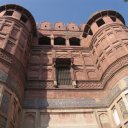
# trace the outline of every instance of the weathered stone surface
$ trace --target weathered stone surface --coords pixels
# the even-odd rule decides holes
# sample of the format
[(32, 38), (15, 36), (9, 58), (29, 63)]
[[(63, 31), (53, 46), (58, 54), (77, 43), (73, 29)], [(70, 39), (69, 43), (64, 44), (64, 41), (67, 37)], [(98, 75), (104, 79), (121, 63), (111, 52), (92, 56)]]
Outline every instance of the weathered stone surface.
[(29, 128), (27, 127), (36, 128), (85, 128), (83, 127), (92, 128), (114, 128), (127, 126), (128, 118), (127, 120), (128, 92), (128, 29), (125, 25), (125, 22), (122, 16), (117, 12), (110, 10), (96, 12), (89, 20), (86, 25), (82, 24), (79, 26), (72, 22), (65, 25), (61, 22), (57, 22), (53, 25), (47, 21), (41, 23), (40, 28), (36, 27), (36, 23), (31, 13), (24, 8), (17, 5), (5, 5), (0, 8), (0, 106), (0, 127), (13, 128)]

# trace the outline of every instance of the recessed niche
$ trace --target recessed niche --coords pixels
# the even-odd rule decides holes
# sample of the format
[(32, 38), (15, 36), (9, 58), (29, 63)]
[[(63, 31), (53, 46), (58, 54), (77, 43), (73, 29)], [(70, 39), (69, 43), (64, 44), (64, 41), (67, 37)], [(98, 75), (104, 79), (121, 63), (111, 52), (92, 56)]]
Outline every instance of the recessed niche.
[(71, 46), (80, 46), (80, 39), (75, 37), (73, 37), (69, 39), (69, 42)]
[(65, 39), (61, 37), (56, 37), (54, 40), (54, 45), (65, 45)]
[(41, 36), (38, 40), (39, 45), (51, 45), (51, 39), (49, 37), (45, 36)]

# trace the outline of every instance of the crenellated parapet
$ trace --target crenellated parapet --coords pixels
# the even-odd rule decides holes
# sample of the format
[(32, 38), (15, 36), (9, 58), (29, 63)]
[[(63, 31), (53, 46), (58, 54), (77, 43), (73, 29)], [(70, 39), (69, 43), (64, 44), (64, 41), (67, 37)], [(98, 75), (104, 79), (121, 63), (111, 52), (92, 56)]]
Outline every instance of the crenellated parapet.
[(57, 22), (54, 24), (51, 23), (47, 21), (42, 22), (39, 26), (38, 29), (46, 30), (50, 30), (55, 31), (53, 30), (64, 31), (75, 31), (73, 32), (78, 31), (84, 31), (85, 25), (86, 24), (82, 24), (78, 25), (72, 22), (67, 24), (66, 26), (63, 22)]

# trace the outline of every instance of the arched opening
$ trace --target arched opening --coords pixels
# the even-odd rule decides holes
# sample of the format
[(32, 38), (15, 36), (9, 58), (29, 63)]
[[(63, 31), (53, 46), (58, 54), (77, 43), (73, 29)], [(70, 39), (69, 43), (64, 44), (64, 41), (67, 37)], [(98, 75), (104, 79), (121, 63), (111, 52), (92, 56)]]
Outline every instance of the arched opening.
[(116, 22), (116, 17), (111, 17), (113, 16), (110, 17), (113, 22)]
[(104, 24), (105, 24), (104, 20), (102, 18), (96, 21), (96, 22), (98, 26), (99, 27), (103, 25)]
[(93, 33), (91, 29), (91, 27), (88, 32), (89, 35), (93, 35)]
[(22, 21), (25, 23), (26, 23), (28, 19), (27, 16), (23, 15), (22, 15), (20, 19)]
[(4, 16), (12, 16), (13, 15), (13, 11), (9, 10), (5, 12)]
[(75, 37), (73, 37), (69, 39), (69, 42), (71, 46), (80, 46), (80, 39)]
[(39, 45), (51, 45), (51, 41), (49, 37), (43, 36), (41, 36), (38, 41), (39, 43)]
[(65, 45), (65, 39), (61, 37), (58, 37), (54, 38), (54, 45)]

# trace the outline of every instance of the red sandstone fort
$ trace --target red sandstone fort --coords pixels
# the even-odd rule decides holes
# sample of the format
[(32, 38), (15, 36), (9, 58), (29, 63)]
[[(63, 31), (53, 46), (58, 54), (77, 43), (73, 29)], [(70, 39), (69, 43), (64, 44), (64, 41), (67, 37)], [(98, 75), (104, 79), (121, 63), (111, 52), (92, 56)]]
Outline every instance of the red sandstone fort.
[(91, 16), (85, 24), (78, 25), (71, 23), (65, 25), (61, 22), (56, 22), (54, 25), (49, 22), (42, 22), (38, 28), (31, 13), (23, 7), (11, 4), (8, 5), (4, 5), (0, 7), (0, 128), (128, 128), (128, 29), (122, 16), (118, 12), (111, 10), (105, 10), (97, 12)]

